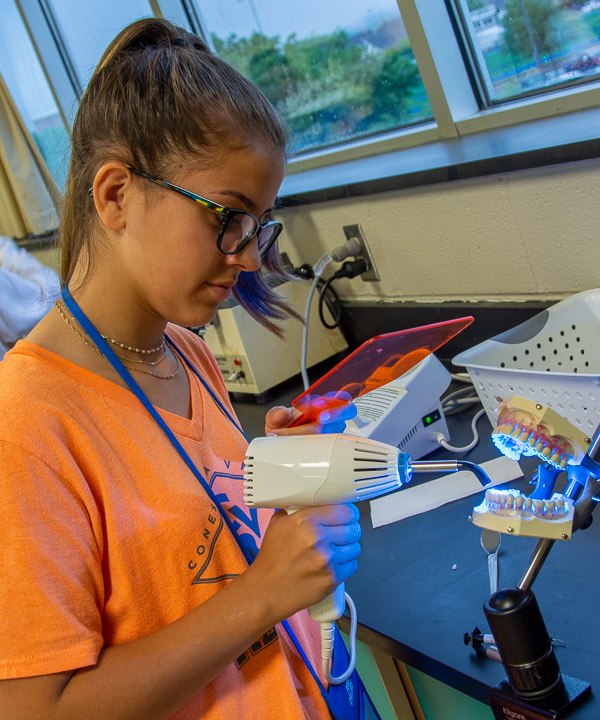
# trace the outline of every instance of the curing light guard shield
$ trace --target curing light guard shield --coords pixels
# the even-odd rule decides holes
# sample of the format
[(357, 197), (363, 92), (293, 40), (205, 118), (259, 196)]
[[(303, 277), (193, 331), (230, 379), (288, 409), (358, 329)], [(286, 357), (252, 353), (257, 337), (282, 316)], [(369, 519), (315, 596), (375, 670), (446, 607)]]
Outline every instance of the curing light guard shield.
[[(474, 318), (470, 315), (452, 320), (393, 332), (376, 336), (366, 341), (299, 396), (292, 401), (292, 406), (303, 414), (289, 425), (291, 427), (317, 420), (323, 410), (335, 408), (393, 380), (405, 373), (472, 323)], [(312, 401), (315, 395), (319, 397), (318, 406), (314, 407)], [(329, 396), (324, 406), (324, 396)]]

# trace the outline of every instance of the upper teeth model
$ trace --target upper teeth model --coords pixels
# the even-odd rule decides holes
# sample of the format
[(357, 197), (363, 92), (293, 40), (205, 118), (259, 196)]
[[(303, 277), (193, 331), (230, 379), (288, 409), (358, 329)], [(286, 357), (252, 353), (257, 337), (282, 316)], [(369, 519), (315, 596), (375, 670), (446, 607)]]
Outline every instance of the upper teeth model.
[(501, 401), (497, 409), (498, 422), (491, 439), (502, 453), (516, 460), (522, 455), (536, 455), (543, 461), (559, 469), (566, 469), (568, 465), (575, 465), (580, 463), (587, 450), (590, 440), (585, 434), (559, 415), (553, 410), (534, 401), (517, 396), (511, 396)]

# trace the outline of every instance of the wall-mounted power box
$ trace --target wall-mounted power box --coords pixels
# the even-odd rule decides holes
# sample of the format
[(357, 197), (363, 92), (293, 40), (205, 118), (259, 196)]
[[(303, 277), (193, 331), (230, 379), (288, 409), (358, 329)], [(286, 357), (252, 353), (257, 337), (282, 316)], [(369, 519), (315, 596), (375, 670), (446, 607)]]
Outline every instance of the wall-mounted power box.
[[(298, 320), (290, 319), (284, 324), (285, 338), (281, 339), (267, 330), (255, 320), (238, 304), (228, 302), (220, 307), (214, 321), (204, 329), (203, 337), (215, 357), (223, 375), (227, 389), (231, 392), (259, 395), (301, 372), (301, 359), (303, 326)], [(323, 326), (318, 315), (316, 296), (311, 305), (307, 352), (307, 368), (311, 367), (347, 349), (347, 344), (339, 329), (328, 329)], [(292, 281), (283, 284), (277, 288), (278, 292), (287, 297), (290, 305), (303, 317), (311, 283)]]

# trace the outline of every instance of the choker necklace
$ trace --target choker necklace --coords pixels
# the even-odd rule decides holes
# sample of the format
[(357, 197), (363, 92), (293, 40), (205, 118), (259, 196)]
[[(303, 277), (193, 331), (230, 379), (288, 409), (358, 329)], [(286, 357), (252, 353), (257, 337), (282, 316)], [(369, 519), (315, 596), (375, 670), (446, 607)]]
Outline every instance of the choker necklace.
[(170, 344), (165, 342), (165, 351), (161, 358), (155, 362), (150, 362), (139, 360), (130, 362), (135, 362), (142, 363), (153, 366), (159, 363), (165, 358), (167, 350), (167, 346), (170, 348), (177, 364), (174, 372), (170, 374), (165, 375), (148, 370), (141, 367), (126, 365), (127, 369), (131, 371), (134, 371), (150, 375), (159, 379), (171, 379), (178, 375), (181, 365), (178, 354), (172, 347)]
[(153, 361), (142, 359), (133, 359), (127, 358), (115, 352), (115, 355), (122, 360), (128, 363), (137, 364), (142, 364), (151, 366), (155, 366), (159, 364), (164, 360), (167, 354), (167, 344), (165, 343), (162, 351), (160, 355), (157, 359)]
[[(126, 363), (131, 363), (147, 365), (154, 367), (165, 359), (167, 352), (167, 346), (171, 347), (171, 351), (174, 356), (177, 366), (173, 373), (165, 375), (148, 370), (140, 367), (136, 367), (128, 364), (125, 365), (128, 370), (144, 373), (160, 379), (170, 379), (175, 377), (179, 373), (181, 365), (177, 352), (167, 342), (165, 337), (159, 346), (151, 350), (147, 350), (135, 348), (120, 343), (101, 334), (103, 339), (131, 351), (143, 354), (151, 354), (163, 350), (161, 356), (157, 359), (153, 361), (141, 359), (133, 360), (117, 354), (117, 356)], [(87, 337), (79, 332), (65, 313), (67, 309), (62, 300), (57, 300), (54, 304), (61, 317), (72, 331), (85, 343), (97, 353), (103, 357), (104, 355), (95, 344), (90, 341)], [(76, 319), (71, 316), (72, 321)]]
[(101, 334), (101, 337), (106, 341), (114, 345), (132, 352), (146, 355), (153, 354), (157, 352), (162, 349), (165, 349), (165, 342), (164, 338), (158, 346), (152, 349), (143, 349), (132, 347), (118, 341), (107, 336)]

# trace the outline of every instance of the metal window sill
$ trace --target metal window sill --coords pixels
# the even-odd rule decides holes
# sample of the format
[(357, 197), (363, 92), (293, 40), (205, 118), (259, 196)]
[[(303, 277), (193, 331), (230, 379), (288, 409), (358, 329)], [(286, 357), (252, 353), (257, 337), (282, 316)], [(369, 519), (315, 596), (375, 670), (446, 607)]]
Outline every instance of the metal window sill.
[(596, 107), (499, 128), (489, 129), (454, 138), (440, 139), (423, 144), (389, 151), (365, 157), (334, 161), (324, 167), (307, 168), (286, 174), (280, 193), (283, 206), (295, 205), (354, 197), (416, 186), (600, 157), (600, 108)]

